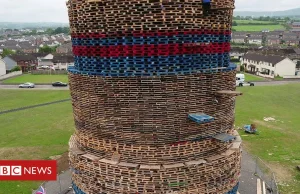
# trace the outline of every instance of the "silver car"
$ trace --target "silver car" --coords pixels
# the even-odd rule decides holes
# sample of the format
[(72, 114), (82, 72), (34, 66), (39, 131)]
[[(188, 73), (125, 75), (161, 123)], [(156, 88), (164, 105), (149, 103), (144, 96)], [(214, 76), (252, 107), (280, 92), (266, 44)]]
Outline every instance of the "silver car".
[(27, 82), (28, 83), (26, 83), (19, 85), (19, 88), (35, 88), (35, 84)]

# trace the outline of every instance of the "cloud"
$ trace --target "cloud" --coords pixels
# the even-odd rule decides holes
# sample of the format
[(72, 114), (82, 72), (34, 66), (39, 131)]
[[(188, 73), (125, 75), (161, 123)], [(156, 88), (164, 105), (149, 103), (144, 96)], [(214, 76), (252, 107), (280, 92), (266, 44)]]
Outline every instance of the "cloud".
[[(0, 22), (61, 22), (63, 23), (68, 22), (68, 18), (66, 4), (66, 0), (0, 0)], [(291, 9), (300, 7), (299, 0), (236, 0), (236, 10), (243, 11), (273, 11)]]
[(279, 11), (291, 9), (295, 8), (299, 8), (300, 6), (299, 0), (236, 0), (236, 10), (239, 11)]
[(68, 22), (68, 17), (66, 5), (66, 0), (0, 0), (0, 21), (3, 22), (62, 22), (60, 23)]

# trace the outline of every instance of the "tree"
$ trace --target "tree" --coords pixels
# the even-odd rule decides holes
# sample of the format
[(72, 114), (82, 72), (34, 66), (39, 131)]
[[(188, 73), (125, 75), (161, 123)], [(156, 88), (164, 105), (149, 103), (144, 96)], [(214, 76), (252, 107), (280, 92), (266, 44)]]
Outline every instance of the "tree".
[(21, 70), (20, 66), (16, 66), (12, 68), (11, 71), (11, 72), (20, 71), (21, 71)]
[(43, 53), (47, 54), (54, 53), (56, 51), (56, 47), (50, 47), (46, 45), (47, 46), (44, 46), (40, 48), (39, 49), (39, 53)]
[(233, 21), (232, 26), (238, 26), (238, 23), (235, 21)]
[(1, 54), (2, 58), (3, 58), (9, 55), (12, 55), (16, 53), (12, 50), (8, 49), (3, 49), (2, 56)]

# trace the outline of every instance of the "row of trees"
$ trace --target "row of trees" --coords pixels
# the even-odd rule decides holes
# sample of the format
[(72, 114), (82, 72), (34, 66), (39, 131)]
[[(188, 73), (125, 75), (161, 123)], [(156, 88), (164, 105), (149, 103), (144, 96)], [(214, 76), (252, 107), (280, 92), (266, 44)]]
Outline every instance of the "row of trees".
[(279, 21), (286, 22), (291, 21), (293, 20), (289, 17), (275, 17), (265, 16), (267, 17), (262, 16), (258, 17), (244, 16), (234, 16), (234, 20), (250, 20), (265, 21), (277, 22)]
[[(47, 46), (44, 46), (40, 48), (39, 49), (39, 53), (49, 54), (51, 53), (55, 53), (56, 51), (57, 46), (55, 47), (50, 47), (46, 45)], [(19, 50), (18, 51), (14, 51), (9, 49), (3, 49), (3, 51), (1, 55), (0, 56), (3, 58), (10, 55), (17, 54), (23, 54), (23, 52)]]
[(37, 32), (37, 30), (35, 29), (32, 30), (32, 32), (23, 33), (23, 35), (41, 35), (45, 34), (52, 35), (64, 33), (65, 34), (70, 34), (70, 30), (69, 27), (59, 27), (55, 29), (49, 28), (43, 32)]

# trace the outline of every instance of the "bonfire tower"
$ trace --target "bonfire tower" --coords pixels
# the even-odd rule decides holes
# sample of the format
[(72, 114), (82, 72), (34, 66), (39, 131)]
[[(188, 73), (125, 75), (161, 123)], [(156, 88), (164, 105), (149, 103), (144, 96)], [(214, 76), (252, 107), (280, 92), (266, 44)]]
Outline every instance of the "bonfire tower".
[(73, 188), (76, 194), (148, 194), (152, 193), (161, 194), (235, 194), (238, 188), (241, 163), (240, 138), (234, 128), (235, 97), (241, 94), (235, 91), (236, 66), (230, 63), (230, 48), (232, 16), (234, 7), (234, 0), (69, 0), (67, 3), (69, 14), (75, 65), (69, 69), (70, 86), (76, 131), (70, 140), (70, 166), (72, 173)]

